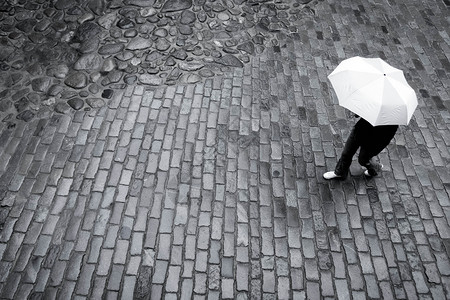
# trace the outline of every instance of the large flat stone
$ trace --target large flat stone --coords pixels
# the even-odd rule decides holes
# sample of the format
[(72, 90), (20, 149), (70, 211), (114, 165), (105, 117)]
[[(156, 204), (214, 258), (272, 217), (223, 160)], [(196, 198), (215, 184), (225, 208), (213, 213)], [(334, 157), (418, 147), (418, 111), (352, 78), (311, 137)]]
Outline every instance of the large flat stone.
[(242, 61), (241, 61), (236, 57), (230, 54), (228, 54), (216, 59), (215, 62), (226, 66), (237, 67), (241, 67), (241, 69), (244, 65)]
[(18, 114), (16, 118), (23, 121), (27, 122), (33, 119), (35, 115), (32, 111), (28, 110), (26, 110)]
[(89, 4), (88, 5), (89, 9), (95, 14), (100, 16), (104, 14), (106, 10), (106, 2), (103, 0), (90, 0)]
[(76, 110), (77, 110), (81, 109), (84, 105), (84, 101), (81, 99), (77, 97), (70, 99), (67, 102), (69, 106)]
[(156, 41), (155, 45), (157, 50), (163, 52), (169, 49), (171, 45), (171, 43), (167, 40), (164, 38), (160, 38)]
[(203, 79), (197, 74), (183, 74), (180, 79), (180, 82), (186, 84), (193, 84), (201, 81)]
[(58, 0), (55, 4), (55, 8), (59, 9), (60, 10), (68, 9), (74, 6), (75, 6), (76, 3), (72, 0)]
[(18, 29), (26, 33), (29, 33), (33, 28), (36, 25), (37, 21), (33, 19), (28, 19), (23, 21), (22, 21), (17, 24), (16, 27)]
[(195, 13), (189, 10), (184, 10), (181, 15), (181, 19), (180, 20), (181, 24), (188, 25), (186, 24), (190, 24), (196, 21), (196, 17)]
[(74, 36), (72, 40), (78, 42), (82, 42), (90, 39), (98, 35), (102, 30), (100, 26), (95, 23), (91, 22), (85, 22), (78, 27)]
[(91, 39), (86, 40), (82, 43), (81, 44), (79, 49), (78, 49), (80, 53), (91, 53), (97, 51), (98, 47), (99, 47), (100, 41), (98, 38), (93, 38)]
[(34, 91), (41, 92), (46, 92), (50, 86), (51, 82), (50, 78), (46, 77), (41, 77), (43, 78), (37, 78), (33, 80), (32, 81), (32, 88)]
[(13, 47), (2, 45), (0, 43), (0, 61), (3, 61), (7, 59), (15, 50), (15, 48)]
[(190, 8), (192, 5), (192, 1), (190, 0), (169, 0), (165, 2), (161, 10), (162, 13), (170, 12), (181, 11)]
[(48, 76), (52, 76), (56, 78), (62, 79), (66, 77), (69, 71), (69, 70), (68, 66), (64, 65), (60, 64), (62, 65), (56, 65), (52, 66), (47, 69), (46, 74)]
[(11, 108), (12, 104), (12, 102), (10, 100), (6, 99), (0, 99), (0, 110), (1, 112), (5, 112)]
[(162, 79), (156, 76), (149, 74), (143, 74), (139, 76), (139, 80), (141, 83), (156, 86), (158, 86), (162, 84)]
[(127, 5), (131, 5), (141, 7), (152, 7), (154, 5), (155, 1), (156, 0), (124, 0), (124, 3)]
[(101, 46), (99, 50), (99, 54), (104, 55), (110, 55), (115, 54), (120, 52), (124, 49), (124, 45), (120, 43), (115, 43), (111, 44), (108, 44)]
[(178, 65), (181, 70), (186, 71), (196, 71), (201, 69), (205, 66), (203, 63), (199, 62), (194, 62), (196, 61), (190, 62), (183, 62), (185, 61), (181, 62), (180, 61), (179, 65)]
[(109, 30), (116, 20), (117, 18), (116, 14), (112, 13), (110, 13), (103, 16), (98, 19), (98, 24), (102, 27), (108, 30)]
[(104, 106), (105, 105), (105, 101), (103, 99), (99, 98), (90, 98), (86, 100), (86, 103), (92, 108), (100, 108)]
[(63, 114), (65, 114), (69, 112), (71, 108), (67, 103), (64, 102), (60, 102), (56, 104), (54, 108), (55, 112)]
[(65, 83), (67, 86), (77, 89), (80, 89), (86, 87), (88, 82), (88, 78), (87, 77), (84, 73), (80, 72), (76, 72), (71, 74), (66, 78)]
[(136, 37), (130, 41), (126, 48), (128, 50), (141, 50), (146, 49), (151, 47), (153, 43), (152, 40), (139, 37)]
[(241, 44), (236, 47), (238, 48), (236, 49), (241, 50), (249, 54), (253, 55), (255, 50), (254, 44), (251, 42), (247, 42), (242, 44)]
[(99, 69), (101, 66), (103, 61), (101, 57), (98, 54), (94, 53), (90, 53), (82, 56), (80, 58), (74, 65), (74, 69), (77, 70), (84, 70), (91, 71)]
[(29, 106), (30, 102), (25, 96), (15, 103), (14, 104), (14, 105), (16, 109), (19, 113), (23, 111)]

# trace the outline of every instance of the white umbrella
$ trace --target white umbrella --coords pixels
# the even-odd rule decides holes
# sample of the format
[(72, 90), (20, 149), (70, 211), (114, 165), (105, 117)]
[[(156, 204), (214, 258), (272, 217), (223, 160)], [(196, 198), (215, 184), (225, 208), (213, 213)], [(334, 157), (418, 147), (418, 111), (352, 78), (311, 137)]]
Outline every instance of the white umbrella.
[(418, 104), (416, 95), (414, 91), (408, 84), (402, 71), (391, 66), (379, 58), (370, 58), (354, 57), (342, 61), (328, 77), (337, 95), (340, 105), (359, 115), (374, 126), (383, 125), (407, 125), (409, 122)]

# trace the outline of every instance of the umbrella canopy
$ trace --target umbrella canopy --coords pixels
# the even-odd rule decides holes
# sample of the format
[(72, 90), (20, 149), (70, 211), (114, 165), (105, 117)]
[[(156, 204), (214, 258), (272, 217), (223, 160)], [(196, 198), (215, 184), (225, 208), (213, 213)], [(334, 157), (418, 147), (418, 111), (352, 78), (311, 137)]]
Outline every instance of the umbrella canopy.
[(402, 71), (391, 66), (379, 58), (370, 58), (354, 57), (342, 61), (328, 77), (338, 97), (339, 104), (365, 119), (374, 126), (383, 125), (407, 125), (409, 122), (418, 103), (416, 95), (414, 91), (408, 84)]

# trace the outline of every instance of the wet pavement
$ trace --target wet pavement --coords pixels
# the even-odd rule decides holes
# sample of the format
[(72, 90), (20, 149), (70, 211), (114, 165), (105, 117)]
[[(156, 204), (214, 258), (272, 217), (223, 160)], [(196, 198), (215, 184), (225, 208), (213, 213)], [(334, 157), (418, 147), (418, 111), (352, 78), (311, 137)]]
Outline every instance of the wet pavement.
[[(2, 299), (204, 299), (450, 299), (450, 98), (449, 91), (450, 57), (449, 2), (445, 0), (418, 1), (414, 0), (299, 1), (105, 0), (78, 1), (5, 0), (0, 5), (0, 295)], [(354, 120), (346, 110), (340, 107), (327, 77), (342, 59), (355, 56), (380, 57), (401, 70), (418, 95), (419, 105), (409, 125), (400, 127), (393, 142), (377, 157), (386, 168), (379, 177), (365, 178), (355, 160), (351, 176), (345, 181), (325, 181), (321, 174), (333, 168)]]
[(7, 122), (16, 119), (30, 121), (43, 105), (62, 114), (72, 110), (97, 108), (105, 105), (105, 99), (110, 99), (115, 89), (122, 89), (129, 85), (138, 84), (149, 87), (182, 84), (194, 84), (222, 74), (233, 67), (243, 67), (244, 63), (249, 63), (251, 58), (264, 52), (266, 48), (278, 45), (277, 35), (290, 35), (299, 31), (297, 22), (309, 14), (314, 14), (314, 10), (306, 4), (312, 1), (300, 1), (287, 4), (264, 1), (245, 1), (239, 0), (222, 2), (199, 0), (172, 0), (156, 4), (154, 0), (106, 1), (99, 0), (81, 1), (76, 6), (72, 0), (58, 0), (53, 4), (42, 1), (7, 1), (0, 6), (1, 18), (2, 53), (0, 57), (2, 73), (0, 84), (4, 89), (1, 95), (0, 110), (3, 114), (2, 121)]

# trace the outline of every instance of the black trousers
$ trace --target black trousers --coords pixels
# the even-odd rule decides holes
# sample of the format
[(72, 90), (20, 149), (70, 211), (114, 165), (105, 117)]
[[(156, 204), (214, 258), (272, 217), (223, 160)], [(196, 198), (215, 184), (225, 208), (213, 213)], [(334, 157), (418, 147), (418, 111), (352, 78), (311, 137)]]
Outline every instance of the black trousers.
[(373, 161), (373, 157), (379, 154), (383, 149), (376, 149), (367, 147), (362, 145), (357, 137), (356, 133), (355, 128), (353, 128), (347, 140), (340, 158), (336, 166), (335, 170), (335, 174), (341, 177), (345, 178), (348, 176), (348, 172), (352, 162), (353, 157), (359, 148), (360, 148), (358, 159), (358, 163), (368, 169), (370, 175), (373, 176), (377, 175), (377, 172), (380, 168), (380, 164)]

